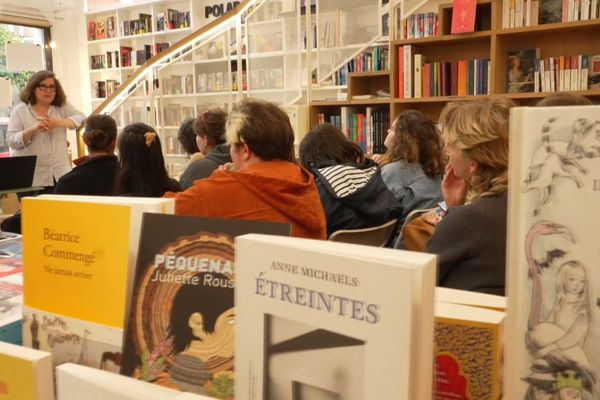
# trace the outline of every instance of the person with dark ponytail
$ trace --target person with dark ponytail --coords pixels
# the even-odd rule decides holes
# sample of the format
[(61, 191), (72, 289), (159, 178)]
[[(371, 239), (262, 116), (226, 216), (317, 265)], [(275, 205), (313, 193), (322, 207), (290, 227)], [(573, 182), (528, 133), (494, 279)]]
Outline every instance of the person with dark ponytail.
[(153, 128), (143, 123), (133, 123), (125, 127), (120, 134), (117, 141), (117, 146), (119, 154), (119, 171), (116, 184), (116, 195), (139, 197), (161, 197), (166, 191), (175, 192), (180, 191), (180, 186), (177, 181), (169, 177), (166, 169), (159, 137)]
[(115, 178), (118, 168), (118, 160), (114, 153), (117, 133), (117, 128), (115, 120), (107, 115), (93, 115), (86, 120), (85, 129), (83, 139), (89, 154), (74, 161), (77, 166), (71, 171), (60, 178), (57, 183), (54, 192), (56, 194), (105, 195), (114, 195)]
[(192, 127), (196, 137), (196, 142), (200, 151), (206, 157), (191, 162), (181, 176), (180, 181), (183, 190), (190, 188), (195, 180), (207, 178), (221, 165), (232, 162), (230, 154), (230, 146), (226, 143), (225, 128), (225, 124), (227, 120), (227, 113), (221, 109), (216, 108), (206, 110), (200, 113), (198, 117), (194, 121)]

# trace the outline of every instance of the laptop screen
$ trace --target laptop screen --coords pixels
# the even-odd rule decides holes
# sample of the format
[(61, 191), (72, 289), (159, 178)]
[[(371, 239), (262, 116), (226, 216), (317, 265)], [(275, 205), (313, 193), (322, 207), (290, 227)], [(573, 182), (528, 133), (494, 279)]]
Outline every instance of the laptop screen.
[(7, 190), (31, 187), (33, 179), (37, 156), (33, 155), (29, 156), (20, 156), (0, 158), (0, 190)]

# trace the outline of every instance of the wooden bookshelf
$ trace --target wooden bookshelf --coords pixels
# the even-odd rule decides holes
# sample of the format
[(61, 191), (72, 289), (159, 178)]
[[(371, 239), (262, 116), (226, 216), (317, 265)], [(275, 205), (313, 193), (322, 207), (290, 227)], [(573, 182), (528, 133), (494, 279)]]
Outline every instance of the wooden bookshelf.
[[(437, 120), (442, 109), (448, 102), (474, 100), (490, 97), (498, 97), (509, 98), (522, 105), (532, 105), (550, 93), (548, 92), (507, 93), (508, 65), (509, 52), (540, 48), (540, 58), (580, 55), (600, 55), (600, 24), (600, 19), (502, 29), (502, 0), (477, 0), (476, 31), (472, 33), (451, 35), (450, 30), (452, 11), (452, 4), (443, 4), (438, 7), (438, 35), (413, 39), (390, 39), (390, 74), (351, 74), (349, 84), (349, 105), (337, 104), (311, 103), (311, 109), (316, 108), (317, 112), (311, 112), (311, 125), (316, 124), (316, 115), (320, 113), (327, 115), (337, 113), (341, 107), (365, 107), (371, 105), (367, 100), (356, 101), (351, 98), (356, 94), (368, 94), (375, 88), (381, 88), (383, 76), (388, 79), (391, 98), (387, 100), (389, 104), (391, 121), (402, 112), (409, 109), (417, 109)], [(422, 54), (428, 62), (455, 62), (459, 60), (467, 60), (484, 59), (489, 60), (489, 76), (487, 94), (460, 96), (439, 96), (403, 98), (398, 92), (399, 70), (399, 53), (405, 45), (410, 45), (414, 50), (412, 54)], [(595, 102), (600, 102), (600, 89), (568, 91), (589, 97)], [(369, 99), (381, 106), (387, 103), (385, 99)], [(326, 107), (334, 107), (336, 111), (331, 113)]]

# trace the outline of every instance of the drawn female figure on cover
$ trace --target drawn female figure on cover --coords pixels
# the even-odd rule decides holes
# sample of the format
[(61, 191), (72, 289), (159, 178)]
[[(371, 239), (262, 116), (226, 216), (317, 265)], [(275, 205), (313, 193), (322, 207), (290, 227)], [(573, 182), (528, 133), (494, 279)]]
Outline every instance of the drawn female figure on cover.
[(531, 228), (526, 239), (526, 254), (532, 282), (532, 297), (526, 342), (529, 353), (534, 358), (531, 375), (524, 379), (533, 385), (552, 382), (553, 387), (558, 393), (557, 374), (566, 374), (569, 370), (581, 379), (581, 387), (593, 394), (596, 378), (588, 358), (583, 348), (591, 326), (592, 314), (591, 292), (588, 273), (584, 265), (577, 261), (567, 261), (558, 268), (556, 282), (556, 290), (554, 304), (547, 318), (542, 320), (541, 313), (543, 292), (542, 283), (543, 270), (550, 270), (555, 259), (562, 257), (567, 253), (560, 249), (549, 249), (544, 259), (534, 259), (533, 252), (536, 240), (543, 235), (559, 235), (570, 242), (575, 243), (570, 230), (564, 226), (547, 221), (540, 221)]
[(541, 143), (534, 152), (525, 183), (524, 192), (532, 191), (533, 190), (538, 192), (538, 199), (533, 214), (538, 216), (542, 206), (546, 204), (556, 190), (556, 184), (558, 179), (567, 179), (572, 181), (576, 184), (577, 188), (583, 187), (583, 183), (578, 175), (587, 173), (586, 169), (582, 167), (575, 157), (574, 152), (569, 151), (570, 142), (556, 141), (551, 141), (551, 135), (552, 125), (556, 120), (556, 118), (551, 118), (547, 120), (542, 129)]
[[(170, 322), (168, 336), (173, 342), (172, 352), (175, 356), (174, 361), (169, 370), (170, 380), (181, 390), (201, 394), (209, 394), (212, 379), (215, 372), (233, 370), (234, 325), (234, 315), (233, 280), (223, 274), (215, 273), (199, 273), (199, 285), (185, 284), (181, 286), (174, 298), (170, 316)], [(197, 299), (210, 299), (210, 301), (201, 301)], [(208, 278), (211, 283), (206, 284)]]

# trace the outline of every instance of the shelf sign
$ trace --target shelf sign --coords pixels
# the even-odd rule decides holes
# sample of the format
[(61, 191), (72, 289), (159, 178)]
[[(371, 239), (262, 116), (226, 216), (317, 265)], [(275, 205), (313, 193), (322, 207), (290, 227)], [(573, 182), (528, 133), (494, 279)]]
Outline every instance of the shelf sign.
[(476, 0), (453, 0), (451, 34), (460, 33), (474, 32), (475, 24), (476, 4)]
[(223, 2), (212, 2), (206, 1), (204, 8), (204, 18), (207, 20), (212, 20), (224, 15), (228, 12), (234, 8), (240, 3), (239, 1)]

